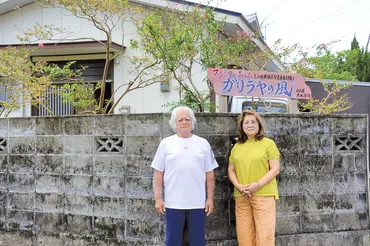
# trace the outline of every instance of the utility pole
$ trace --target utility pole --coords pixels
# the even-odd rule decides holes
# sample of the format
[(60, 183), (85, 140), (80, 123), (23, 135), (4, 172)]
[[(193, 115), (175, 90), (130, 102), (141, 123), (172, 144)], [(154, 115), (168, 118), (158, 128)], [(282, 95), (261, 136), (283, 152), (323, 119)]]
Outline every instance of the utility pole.
[(370, 39), (370, 32), (369, 35), (366, 47), (366, 51), (368, 51), (368, 47)]

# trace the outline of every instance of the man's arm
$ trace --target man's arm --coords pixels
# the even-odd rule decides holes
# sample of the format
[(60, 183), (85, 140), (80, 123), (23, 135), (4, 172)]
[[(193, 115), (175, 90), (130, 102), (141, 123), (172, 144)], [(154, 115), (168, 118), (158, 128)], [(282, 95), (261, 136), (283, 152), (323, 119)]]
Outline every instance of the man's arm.
[(156, 211), (161, 214), (164, 215), (165, 211), (165, 205), (162, 196), (163, 177), (163, 172), (156, 170), (154, 170), (153, 187), (154, 191), (155, 205)]
[(206, 178), (207, 194), (207, 198), (205, 206), (206, 217), (207, 216), (211, 215), (214, 209), (214, 204), (213, 200), (214, 198), (215, 180), (214, 176), (214, 172), (213, 170), (209, 172), (206, 172)]

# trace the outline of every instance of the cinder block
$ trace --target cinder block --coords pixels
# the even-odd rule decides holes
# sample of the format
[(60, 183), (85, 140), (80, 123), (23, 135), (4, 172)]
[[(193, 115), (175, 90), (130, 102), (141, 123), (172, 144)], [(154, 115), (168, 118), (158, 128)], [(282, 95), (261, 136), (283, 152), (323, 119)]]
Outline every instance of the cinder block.
[[(95, 156), (94, 163), (94, 173), (97, 174), (104, 175), (108, 175), (123, 176), (125, 173), (125, 157), (120, 156), (104, 155), (98, 155), (100, 156)], [(133, 160), (132, 162), (130, 159), (130, 165), (132, 165)], [(135, 158), (131, 158), (134, 159), (135, 161)]]
[(300, 220), (301, 222), (301, 215), (297, 214), (295, 215), (283, 215), (279, 216), (279, 214), (276, 219), (276, 227), (275, 232), (276, 230), (276, 235), (293, 234), (300, 233), (302, 230)]
[(210, 215), (209, 219), (214, 220), (221, 219), (219, 220), (226, 219), (228, 220), (232, 218), (231, 217), (230, 213), (235, 213), (235, 210), (231, 211), (231, 207), (230, 203), (234, 203), (234, 201), (227, 199), (214, 199), (214, 210), (212, 214)]
[(136, 114), (128, 114), (126, 120), (126, 136), (160, 136), (161, 132), (160, 125), (162, 122), (162, 118), (160, 114), (144, 114), (140, 115)]
[(357, 212), (363, 213), (367, 213), (368, 209), (367, 200), (367, 194), (365, 193), (360, 193), (356, 195), (356, 207), (355, 207)]
[(63, 137), (61, 136), (38, 136), (36, 139), (36, 153), (39, 154), (63, 154)]
[(356, 210), (356, 198), (357, 194), (337, 194), (333, 197), (335, 197), (335, 209), (337, 213), (354, 213)]
[(13, 173), (15, 174), (8, 174), (8, 188), (9, 192), (29, 193), (34, 192), (35, 190), (34, 180), (34, 175), (32, 174), (17, 174)]
[[(299, 119), (294, 117), (275, 117), (273, 118), (269, 118), (269, 121), (265, 123), (267, 123), (267, 132), (272, 134), (275, 135), (295, 135), (301, 133), (300, 131), (299, 124)], [(265, 122), (267, 120), (265, 116), (264, 118)]]
[(311, 136), (317, 134), (331, 134), (332, 132), (332, 118), (327, 117), (323, 118), (313, 117), (307, 117), (303, 118), (299, 118), (299, 128), (300, 129), (299, 134), (302, 135), (307, 135)]
[(316, 134), (318, 135), (301, 136), (300, 139), (300, 144), (302, 153), (308, 155), (331, 155), (333, 151), (332, 142), (332, 136), (328, 134)]
[(0, 191), (7, 191), (8, 186), (8, 182), (7, 179), (8, 175), (5, 173), (0, 173)]
[(7, 137), (8, 135), (9, 130), (8, 129), (8, 120), (10, 119), (6, 118), (0, 118), (0, 137)]
[(339, 174), (350, 173), (354, 173), (355, 171), (355, 155), (352, 153), (338, 153), (333, 155), (335, 156), (333, 157), (334, 161), (334, 173)]
[(228, 157), (222, 156), (224, 157), (216, 157), (216, 161), (219, 166), (216, 168), (214, 170), (215, 177), (224, 178), (228, 178), (228, 170), (229, 162)]
[(335, 229), (339, 230), (340, 231), (344, 231), (359, 230), (361, 229), (361, 225), (359, 217), (360, 216), (356, 213), (341, 213), (337, 212), (335, 215)]
[(84, 156), (76, 155), (72, 155), (74, 156), (66, 156), (64, 157), (65, 171), (66, 174), (87, 174), (92, 175), (93, 171), (93, 156), (88, 155)]
[(37, 245), (45, 245), (60, 246), (64, 246), (64, 241), (60, 236), (54, 235), (49, 235), (41, 234), (41, 233), (37, 235), (36, 244)]
[(8, 156), (7, 154), (3, 154), (5, 155), (0, 154), (0, 172), (7, 172), (8, 166)]
[(64, 121), (59, 117), (37, 117), (36, 120), (36, 135), (63, 135), (63, 125)]
[[(332, 213), (327, 214), (321, 213), (319, 214), (303, 214), (302, 217), (302, 231), (307, 232), (323, 232), (334, 231), (335, 227), (334, 222), (335, 215)], [(303, 244), (301, 245), (305, 245), (307, 244)]]
[(8, 246), (8, 245), (12, 245), (33, 246), (33, 242), (35, 238), (35, 236), (31, 231), (25, 230), (27, 231), (22, 231), (18, 232), (12, 231), (5, 233), (4, 232), (0, 234), (0, 239), (1, 245)]
[(153, 179), (151, 178), (130, 177), (127, 177), (126, 181), (126, 185), (125, 189), (126, 195), (129, 198), (153, 198)]
[(118, 241), (118, 239), (122, 239), (126, 236), (124, 236), (125, 232), (125, 221), (124, 219), (120, 219), (101, 217), (94, 217), (94, 229), (93, 227), (94, 236), (95, 240), (99, 240), (103, 241), (97, 245), (105, 245), (106, 242), (110, 240)]
[(333, 213), (335, 208), (335, 196), (331, 194), (307, 194), (302, 196), (301, 203), (301, 212), (308, 214), (312, 213), (316, 214), (327, 213)]
[(60, 194), (64, 192), (64, 186), (63, 177), (64, 176), (56, 174), (58, 175), (38, 174), (40, 175), (36, 175), (36, 192), (39, 193), (53, 193)]
[(149, 157), (153, 158), (159, 145), (160, 141), (160, 137), (158, 136), (127, 136), (126, 139), (126, 154), (127, 156), (144, 157)]
[(94, 200), (93, 216), (98, 217), (102, 217), (121, 218), (126, 218), (127, 214), (125, 212), (125, 198), (107, 197), (100, 197), (96, 196)]
[(367, 165), (366, 154), (362, 153), (355, 153), (355, 172), (358, 173), (365, 173), (367, 169)]
[(33, 173), (35, 166), (35, 156), (31, 155), (9, 155), (9, 172), (14, 173)]
[(297, 195), (302, 194), (303, 187), (301, 184), (301, 178), (300, 176), (290, 175), (279, 174), (276, 178), (277, 180), (279, 195), (286, 196), (293, 195)]
[(64, 120), (64, 131), (65, 135), (91, 135), (93, 134), (94, 124), (94, 118), (90, 116), (77, 116), (79, 117), (73, 116), (69, 116), (71, 117), (65, 117)]
[(347, 173), (349, 174), (336, 174), (334, 175), (335, 189), (335, 193), (338, 194), (347, 194), (354, 193), (356, 190), (355, 179), (355, 175), (353, 174)]
[(63, 217), (64, 226), (66, 231), (69, 235), (75, 235), (79, 237), (87, 237), (92, 236), (92, 219), (94, 219), (90, 216), (77, 215), (65, 214), (64, 214)]
[(197, 135), (201, 134), (202, 135), (229, 135), (229, 128), (227, 127), (229, 122), (229, 117), (218, 116), (217, 114), (213, 114), (209, 113), (211, 114), (202, 114), (200, 115), (196, 114), (196, 116), (197, 122), (194, 130), (193, 133)]
[(217, 199), (228, 199), (232, 198), (232, 194), (233, 187), (231, 187), (229, 179), (227, 178), (220, 177), (215, 179), (215, 186), (214, 197)]
[(64, 173), (63, 155), (37, 155), (35, 158), (36, 165), (35, 166), (35, 173), (40, 174), (60, 174)]
[(162, 241), (161, 235), (164, 235), (163, 227), (161, 222), (153, 221), (151, 220), (127, 219), (126, 224), (126, 232), (127, 240), (146, 241), (155, 241), (157, 242)]
[(340, 118), (335, 118), (333, 121), (333, 125), (334, 133), (337, 134), (351, 133), (352, 134), (366, 134), (366, 127), (367, 123), (366, 118), (362, 118), (338, 117)]
[(295, 135), (274, 135), (273, 139), (279, 150), (281, 154), (285, 155), (286, 154), (299, 154), (301, 153), (301, 149), (299, 147), (300, 145), (299, 140), (299, 136)]
[[(43, 238), (42, 234), (54, 234), (56, 235), (61, 234), (66, 232), (65, 217), (65, 215), (61, 213), (52, 213), (36, 212), (35, 215), (35, 223), (34, 228), (38, 231), (39, 231), (41, 238)], [(61, 243), (61, 241), (56, 241), (57, 243)], [(60, 238), (60, 235), (56, 237)], [(49, 238), (48, 242), (51, 239)], [(52, 240), (53, 241), (56, 239)]]
[(117, 197), (125, 197), (125, 178), (123, 177), (107, 176), (96, 175), (98, 176), (94, 176), (93, 192), (96, 196)]
[(290, 154), (287, 152), (283, 152), (282, 154), (281, 152), (280, 163), (280, 174), (283, 175), (298, 176), (302, 174), (300, 166), (304, 164), (306, 160), (303, 155), (297, 154), (299, 153), (294, 154)]
[(126, 133), (125, 132), (126, 117), (122, 115), (98, 115), (93, 117), (94, 121), (94, 127), (93, 131), (95, 136), (122, 136)]
[(7, 208), (11, 210), (24, 210), (33, 211), (34, 209), (34, 207), (35, 193), (26, 193), (28, 194), (21, 193), (17, 193), (9, 192), (8, 195), (8, 206)]
[(34, 137), (11, 137), (10, 136), (8, 145), (10, 155), (11, 154), (35, 154), (35, 147), (36, 141)]
[(288, 215), (295, 215), (301, 212), (301, 206), (304, 195), (281, 195), (277, 201), (276, 202), (277, 215), (281, 216)]
[[(305, 194), (313, 195), (314, 194), (332, 194), (334, 190), (334, 178), (332, 174), (317, 174), (315, 175), (303, 175), (301, 178), (302, 192)], [(337, 184), (336, 183), (335, 188), (337, 188)]]
[(215, 157), (221, 157), (225, 156), (225, 151), (229, 150), (230, 146), (231, 146), (230, 137), (229, 135), (204, 135), (202, 134), (198, 136), (205, 138), (208, 142), (209, 142), (212, 149), (213, 153)]
[(153, 177), (153, 173), (154, 171), (152, 167), (151, 169), (151, 163), (154, 157), (154, 155), (151, 157), (129, 156), (126, 157), (126, 176), (148, 177)]
[(305, 175), (328, 174), (332, 174), (333, 172), (333, 164), (332, 155), (312, 155), (306, 156), (308, 155), (304, 155), (300, 157), (304, 159), (304, 161), (300, 167), (300, 174)]
[(63, 191), (65, 194), (87, 196), (92, 195), (93, 180), (93, 176), (91, 175), (64, 175), (63, 178), (63, 186), (64, 190)]
[(20, 231), (26, 230), (24, 231), (30, 231), (32, 228), (34, 224), (34, 219), (33, 212), (27, 211), (14, 211), (10, 210), (7, 217), (6, 224), (7, 228)]
[(41, 212), (44, 213), (63, 213), (64, 209), (64, 195), (62, 194), (54, 194), (52, 193), (48, 194), (46, 193), (42, 194), (36, 193), (35, 200), (35, 211)]
[(89, 196), (73, 195), (64, 195), (63, 204), (63, 213), (66, 214), (79, 215), (88, 216), (92, 216), (93, 212), (94, 200), (94, 198)]
[(94, 138), (91, 136), (65, 136), (64, 139), (64, 154), (81, 155), (91, 155), (93, 152)]
[(127, 201), (126, 210), (127, 218), (130, 219), (145, 219), (159, 221), (163, 220), (164, 218), (156, 212), (155, 207), (155, 203), (154, 199), (147, 199), (131, 198), (127, 198), (126, 201)]
[(355, 187), (357, 192), (362, 193), (366, 192), (367, 190), (367, 183), (366, 178), (367, 180), (367, 175), (364, 173), (360, 174), (356, 174), (355, 177)]
[(35, 136), (36, 130), (36, 122), (35, 118), (9, 118), (9, 136)]
[(225, 239), (229, 237), (229, 222), (227, 218), (219, 219), (215, 220), (210, 218), (206, 220), (206, 240), (210, 240), (208, 241), (214, 240)]

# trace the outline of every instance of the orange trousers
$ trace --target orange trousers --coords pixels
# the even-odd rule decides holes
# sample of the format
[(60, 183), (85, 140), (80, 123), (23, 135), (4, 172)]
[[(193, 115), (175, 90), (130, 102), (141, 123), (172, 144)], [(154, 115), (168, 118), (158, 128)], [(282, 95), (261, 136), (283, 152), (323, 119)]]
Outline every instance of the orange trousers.
[(238, 246), (275, 246), (275, 236), (276, 214), (276, 204), (274, 196), (252, 196), (251, 198), (241, 197), (236, 197), (235, 200), (236, 229), (237, 232)]

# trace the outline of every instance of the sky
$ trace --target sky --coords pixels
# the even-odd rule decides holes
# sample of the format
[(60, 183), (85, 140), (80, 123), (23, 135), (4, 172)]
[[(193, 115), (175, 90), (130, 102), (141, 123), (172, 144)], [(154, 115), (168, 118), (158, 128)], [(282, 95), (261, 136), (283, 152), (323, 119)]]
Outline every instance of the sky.
[(309, 47), (316, 44), (327, 43), (334, 40), (342, 40), (333, 46), (333, 51), (348, 50), (355, 34), (361, 48), (366, 46), (370, 33), (370, 0), (271, 0), (227, 0), (218, 4), (219, 8), (230, 10), (241, 13), (245, 15), (256, 13), (266, 39), (266, 43), (271, 47), (277, 39), (282, 39), (283, 45), (289, 45), (299, 43), (305, 47)]

